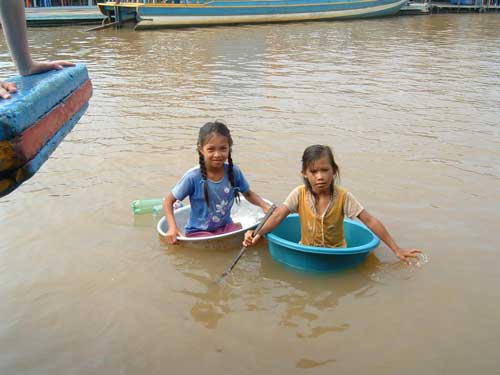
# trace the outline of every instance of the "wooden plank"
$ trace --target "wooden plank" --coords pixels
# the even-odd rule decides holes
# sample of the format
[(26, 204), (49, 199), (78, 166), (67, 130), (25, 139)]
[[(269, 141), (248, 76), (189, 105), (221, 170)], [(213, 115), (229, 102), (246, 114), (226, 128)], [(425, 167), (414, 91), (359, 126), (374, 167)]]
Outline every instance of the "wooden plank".
[(26, 8), (26, 20), (28, 26), (52, 26), (74, 24), (86, 25), (95, 24), (100, 24), (105, 17), (98, 9), (96, 6), (84, 6), (80, 7), (68, 6), (63, 7), (48, 7)]
[(5, 140), (10, 140), (21, 135), (24, 131), (32, 126), (55, 107), (61, 103), (67, 96), (78, 88), (89, 79), (86, 67), (82, 64), (78, 64), (74, 67), (68, 67), (61, 70), (55, 70), (30, 76), (22, 77), (18, 76), (7, 80), (9, 82), (15, 82), (18, 88), (17, 92), (13, 94), (11, 100), (0, 100), (0, 141)]

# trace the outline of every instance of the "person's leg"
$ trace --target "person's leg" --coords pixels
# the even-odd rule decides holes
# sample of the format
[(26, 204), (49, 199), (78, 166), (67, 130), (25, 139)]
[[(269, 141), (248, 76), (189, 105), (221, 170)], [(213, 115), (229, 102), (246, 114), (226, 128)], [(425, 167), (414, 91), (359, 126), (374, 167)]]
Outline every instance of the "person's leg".
[(185, 237), (207, 237), (224, 234), (240, 230), (242, 227), (241, 223), (229, 223), (222, 227), (217, 229), (216, 230), (212, 232), (206, 231), (198, 231), (194, 232), (186, 233)]
[(195, 232), (186, 233), (185, 236), (187, 237), (206, 237), (213, 236), (214, 234), (213, 232), (203, 231), (197, 231)]
[(241, 223), (230, 223), (228, 224), (227, 224), (223, 227), (217, 229), (217, 230), (213, 233), (218, 235), (220, 234), (224, 234), (229, 233), (240, 230), (242, 227)]

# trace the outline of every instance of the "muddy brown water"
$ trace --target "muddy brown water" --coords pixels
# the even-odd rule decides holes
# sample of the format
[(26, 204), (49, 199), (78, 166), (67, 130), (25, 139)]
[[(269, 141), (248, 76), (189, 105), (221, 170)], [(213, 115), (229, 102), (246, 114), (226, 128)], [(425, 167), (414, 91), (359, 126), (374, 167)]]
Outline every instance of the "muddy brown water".
[[(500, 250), (500, 53), (499, 14), (464, 14), (327, 22), (137, 32), (127, 29), (86, 33), (84, 27), (30, 29), (30, 44), (35, 58), (62, 58), (87, 64), (95, 91), (88, 111), (35, 177), (0, 202), (0, 374), (329, 374), (498, 374)], [(256, 192), (278, 203), (300, 182), (299, 166), (302, 149), (315, 142), (332, 145), (341, 168), (342, 185), (354, 193), (366, 208), (383, 221), (401, 246), (422, 248), (426, 255), (416, 266), (406, 267), (382, 244), (362, 266), (339, 274), (313, 275), (291, 270), (272, 260), (264, 244), (248, 251), (222, 286), (213, 283), (241, 248), (238, 240), (210, 248), (166, 246), (157, 236), (152, 216), (134, 218), (130, 209), (131, 200), (163, 196), (188, 168), (196, 164), (195, 144), (198, 126), (214, 118), (226, 121), (234, 134), (234, 161), (241, 167)], [(0, 47), (2, 77), (15, 74), (3, 38)]]

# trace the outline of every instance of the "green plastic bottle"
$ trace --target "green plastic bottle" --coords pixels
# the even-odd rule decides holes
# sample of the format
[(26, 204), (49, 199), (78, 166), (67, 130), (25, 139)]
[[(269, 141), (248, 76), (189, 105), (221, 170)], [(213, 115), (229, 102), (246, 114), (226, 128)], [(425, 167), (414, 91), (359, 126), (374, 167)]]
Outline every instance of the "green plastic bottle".
[(131, 205), (134, 215), (149, 214), (153, 212), (153, 208), (160, 205), (161, 206), (163, 202), (163, 198), (159, 198), (155, 199), (146, 199), (134, 200)]
[[(134, 200), (131, 205), (134, 215), (148, 214), (152, 213), (156, 215), (163, 212), (163, 198), (159, 198), (155, 199), (148, 199)], [(176, 200), (173, 205), (174, 210), (179, 209), (177, 208), (183, 207), (183, 202)]]

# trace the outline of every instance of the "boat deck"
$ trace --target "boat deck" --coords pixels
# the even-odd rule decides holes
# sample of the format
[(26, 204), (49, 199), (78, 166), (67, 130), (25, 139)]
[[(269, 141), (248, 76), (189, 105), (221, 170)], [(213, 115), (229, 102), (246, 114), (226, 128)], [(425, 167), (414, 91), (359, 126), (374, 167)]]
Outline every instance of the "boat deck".
[(48, 7), (26, 8), (26, 20), (28, 26), (48, 26), (71, 25), (84, 25), (101, 24), (104, 17), (104, 15), (100, 13), (96, 6), (89, 6), (73, 7), (65, 6), (63, 7)]
[(426, 15), (430, 13), (430, 9), (429, 4), (428, 2), (419, 2), (409, 1), (406, 5), (402, 7), (399, 13), (399, 15)]
[[(450, 13), (473, 12), (494, 12), (500, 10), (500, 0), (496, 0), (492, 2), (488, 0), (476, 0), (474, 4), (452, 4), (449, 2), (432, 2), (432, 1), (428, 3), (431, 13), (443, 13), (447, 12)], [(456, 1), (459, 2), (463, 2), (460, 0)]]

